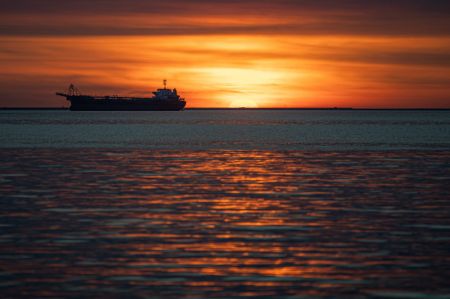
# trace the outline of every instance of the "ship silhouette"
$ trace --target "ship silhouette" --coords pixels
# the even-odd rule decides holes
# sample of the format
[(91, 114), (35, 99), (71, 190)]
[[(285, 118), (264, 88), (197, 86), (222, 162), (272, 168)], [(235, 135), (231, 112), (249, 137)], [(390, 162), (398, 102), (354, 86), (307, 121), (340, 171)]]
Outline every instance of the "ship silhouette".
[(186, 103), (185, 99), (179, 96), (176, 89), (167, 89), (167, 80), (163, 80), (164, 87), (153, 92), (153, 96), (148, 98), (134, 97), (108, 96), (103, 96), (83, 95), (72, 83), (66, 92), (57, 92), (56, 95), (65, 97), (71, 104), (69, 109), (75, 111), (178, 111), (184, 109)]

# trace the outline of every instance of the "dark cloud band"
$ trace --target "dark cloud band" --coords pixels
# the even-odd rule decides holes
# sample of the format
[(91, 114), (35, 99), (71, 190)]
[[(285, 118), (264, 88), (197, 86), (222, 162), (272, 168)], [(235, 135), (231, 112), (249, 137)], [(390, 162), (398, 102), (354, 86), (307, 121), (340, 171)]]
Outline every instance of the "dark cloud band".
[[(283, 34), (316, 35), (377, 35), (450, 36), (450, 1), (400, 0), (359, 1), (353, 0), (332, 1), (328, 0), (283, 0), (279, 1), (249, 0), (168, 1), (118, 0), (83, 0), (71, 1), (49, 0), (18, 0), (3, 2), (0, 6), (0, 35), (59, 36), (124, 35), (168, 35), (223, 34)], [(220, 24), (209, 23), (204, 25), (192, 24), (188, 19), (223, 18)], [(252, 24), (236, 24), (236, 18), (244, 21), (248, 19), (261, 18)], [(166, 18), (174, 21), (170, 24), (161, 24), (157, 21)], [(127, 19), (126, 23), (117, 21), (118, 17)], [(23, 22), (22, 18), (27, 18), (30, 22)], [(147, 20), (142, 25), (142, 18)]]

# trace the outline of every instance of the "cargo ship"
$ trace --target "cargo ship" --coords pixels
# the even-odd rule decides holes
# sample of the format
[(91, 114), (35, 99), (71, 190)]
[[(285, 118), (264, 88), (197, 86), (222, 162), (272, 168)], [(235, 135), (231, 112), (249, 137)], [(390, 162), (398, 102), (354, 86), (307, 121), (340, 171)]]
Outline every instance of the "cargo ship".
[(186, 104), (185, 99), (179, 96), (176, 89), (167, 89), (167, 80), (163, 80), (164, 87), (153, 92), (153, 96), (148, 98), (134, 97), (108, 96), (103, 96), (83, 95), (72, 83), (69, 87), (67, 92), (57, 92), (56, 95), (65, 97), (71, 104), (69, 109), (75, 111), (176, 111), (183, 110)]

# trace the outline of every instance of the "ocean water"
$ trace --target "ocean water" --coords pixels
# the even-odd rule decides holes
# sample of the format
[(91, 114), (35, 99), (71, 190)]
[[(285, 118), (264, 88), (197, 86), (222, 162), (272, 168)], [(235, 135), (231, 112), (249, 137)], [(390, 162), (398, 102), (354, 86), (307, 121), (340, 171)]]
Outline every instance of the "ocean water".
[(280, 111), (224, 110), (188, 111), (179, 112), (126, 112), (0, 111), (0, 298), (292, 298), (450, 298), (450, 111)]
[(368, 150), (427, 149), (450, 149), (450, 111), (342, 111), (268, 110), (188, 110), (180, 112), (81, 112), (59, 111), (0, 111), (0, 147), (17, 148), (21, 147), (46, 148), (135, 148), (158, 149), (185, 149), (206, 150), (210, 149), (279, 150)]

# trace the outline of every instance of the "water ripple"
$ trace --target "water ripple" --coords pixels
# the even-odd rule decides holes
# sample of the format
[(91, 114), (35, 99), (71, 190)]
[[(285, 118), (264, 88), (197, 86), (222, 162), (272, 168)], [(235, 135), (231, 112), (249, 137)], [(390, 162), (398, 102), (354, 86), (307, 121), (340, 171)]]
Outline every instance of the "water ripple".
[(229, 150), (183, 151), (72, 149), (2, 149), (0, 164), (0, 292), (4, 298), (74, 298), (85, 297), (108, 298), (268, 298), (332, 298), (336, 296), (348, 298), (448, 298), (450, 232), (450, 156), (448, 151), (399, 151), (381, 152), (233, 151)]

